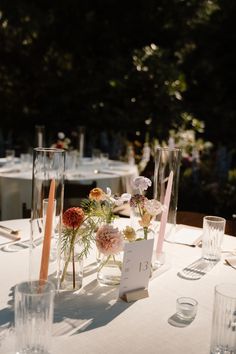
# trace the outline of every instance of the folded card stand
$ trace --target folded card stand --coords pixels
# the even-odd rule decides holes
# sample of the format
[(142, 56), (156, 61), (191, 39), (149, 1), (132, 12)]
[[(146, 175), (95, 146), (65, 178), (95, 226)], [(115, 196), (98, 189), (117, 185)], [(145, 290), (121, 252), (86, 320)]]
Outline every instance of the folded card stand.
[(138, 289), (136, 290), (130, 291), (126, 293), (122, 296), (122, 300), (123, 300), (129, 303), (129, 302), (133, 302), (138, 300), (141, 299), (149, 297), (148, 289)]

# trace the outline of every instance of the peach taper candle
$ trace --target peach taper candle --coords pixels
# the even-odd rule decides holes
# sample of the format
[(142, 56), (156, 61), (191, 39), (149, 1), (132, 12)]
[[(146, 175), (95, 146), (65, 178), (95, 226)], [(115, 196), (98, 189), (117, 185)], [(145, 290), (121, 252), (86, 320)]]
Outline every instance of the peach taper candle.
[(52, 231), (53, 223), (54, 207), (55, 185), (55, 179), (52, 179), (50, 185), (49, 195), (48, 200), (48, 204), (46, 216), (45, 230), (44, 237), (42, 253), (39, 280), (47, 280), (48, 276), (49, 259), (50, 255), (50, 248)]

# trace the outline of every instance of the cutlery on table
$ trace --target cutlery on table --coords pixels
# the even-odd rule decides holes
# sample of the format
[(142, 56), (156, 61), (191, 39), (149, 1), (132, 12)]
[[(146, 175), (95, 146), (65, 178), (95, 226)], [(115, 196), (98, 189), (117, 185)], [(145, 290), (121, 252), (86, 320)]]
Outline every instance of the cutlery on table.
[(3, 225), (0, 225), (0, 228), (8, 232), (12, 235), (17, 235), (15, 236), (19, 235), (20, 230), (12, 229)]
[(117, 175), (117, 173), (111, 171), (107, 171), (99, 170), (95, 169), (94, 172), (94, 174), (102, 174), (113, 175)]

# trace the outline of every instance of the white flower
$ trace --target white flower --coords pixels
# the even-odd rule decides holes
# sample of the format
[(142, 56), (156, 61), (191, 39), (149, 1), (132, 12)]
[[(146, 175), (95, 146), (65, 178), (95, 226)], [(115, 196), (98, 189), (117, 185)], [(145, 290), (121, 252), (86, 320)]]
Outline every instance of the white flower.
[(150, 200), (146, 199), (144, 203), (144, 206), (146, 210), (151, 216), (155, 216), (161, 213), (164, 209), (163, 205), (158, 201), (154, 199)]
[(133, 186), (135, 189), (139, 189), (140, 193), (141, 193), (146, 190), (152, 185), (152, 183), (150, 179), (146, 177), (142, 176), (138, 176), (140, 177), (136, 177), (133, 181)]
[(61, 141), (62, 140), (66, 137), (65, 136), (64, 132), (58, 132), (58, 137)]
[(111, 188), (107, 187), (106, 190), (106, 195), (109, 197), (111, 197), (112, 193)]

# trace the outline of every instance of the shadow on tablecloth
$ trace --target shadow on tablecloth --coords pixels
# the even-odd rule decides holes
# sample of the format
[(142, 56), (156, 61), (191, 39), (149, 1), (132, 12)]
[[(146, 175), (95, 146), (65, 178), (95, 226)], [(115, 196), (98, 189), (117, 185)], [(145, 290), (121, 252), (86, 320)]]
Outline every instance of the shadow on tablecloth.
[(202, 258), (198, 259), (189, 265), (187, 266), (177, 273), (177, 276), (183, 279), (190, 280), (196, 280), (200, 279), (206, 274), (210, 271), (211, 271), (214, 266), (219, 262), (217, 261), (209, 261)]
[[(94, 329), (105, 325), (111, 321), (133, 304), (131, 303), (127, 303), (118, 298), (118, 291), (119, 287), (102, 286), (98, 284), (97, 280), (94, 280), (79, 291), (75, 292), (69, 292), (67, 291), (61, 292), (55, 296), (54, 308), (54, 312), (53, 335), (58, 336), (63, 335), (67, 336)], [(15, 285), (9, 290), (9, 297), (8, 306), (0, 310), (0, 325), (3, 329), (11, 327), (14, 325), (14, 291)]]
[(73, 293), (69, 292), (64, 292), (57, 295), (55, 299), (54, 322), (53, 334), (56, 335), (68, 335), (67, 336), (76, 334), (106, 325), (108, 323), (133, 304), (131, 303), (127, 303), (119, 299), (118, 298), (118, 287), (100, 286), (96, 279), (78, 292)]

